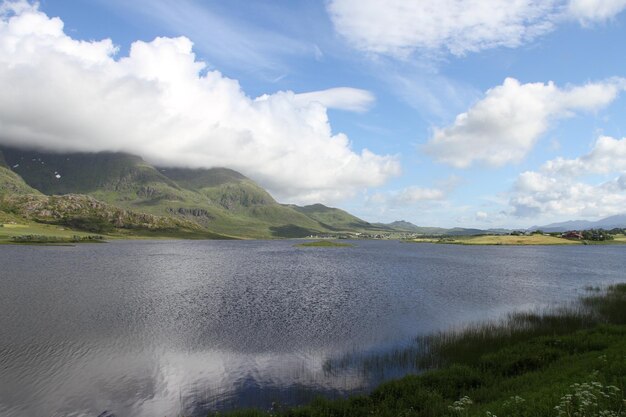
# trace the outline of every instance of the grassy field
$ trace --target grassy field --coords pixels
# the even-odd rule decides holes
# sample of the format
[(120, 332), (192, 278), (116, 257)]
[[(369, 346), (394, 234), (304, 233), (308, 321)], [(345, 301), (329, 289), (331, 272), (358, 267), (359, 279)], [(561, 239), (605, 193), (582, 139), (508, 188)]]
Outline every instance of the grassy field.
[(583, 244), (583, 242), (578, 240), (571, 240), (558, 237), (541, 235), (537, 235), (523, 236), (499, 235), (460, 236), (439, 238), (420, 238), (409, 240), (413, 242), (439, 243), (452, 244), (477, 245), (578, 245)]
[(626, 386), (626, 283), (601, 291), (593, 291), (576, 305), (543, 313), (513, 314), (504, 321), (472, 326), (460, 331), (446, 332), (416, 339), (416, 347), (392, 353), (386, 357), (371, 357), (372, 363), (407, 361), (414, 363), (417, 369), (431, 369), (426, 372), (385, 383), (368, 395), (336, 400), (319, 399), (308, 405), (290, 409), (282, 409), (277, 405), (273, 411), (239, 410), (226, 415), (232, 416), (349, 417), (373, 416), (390, 417), (446, 416), (455, 417), (533, 416), (574, 417), (594, 416), (617, 417), (626, 415), (624, 393)]
[[(13, 219), (8, 215), (4, 215), (0, 220), (0, 244), (11, 244), (16, 243), (15, 240), (28, 236), (39, 237), (30, 243), (61, 243), (75, 241), (77, 236), (83, 242), (93, 241), (89, 237), (94, 236), (94, 232), (89, 232), (73, 230), (65, 227), (25, 221), (17, 218)], [(114, 229), (111, 233), (99, 234), (106, 240), (135, 239), (234, 239), (228, 236), (214, 234), (210, 232), (174, 229), (170, 230), (124, 229)], [(23, 241), (18, 243), (29, 243)]]
[(0, 229), (0, 243), (12, 243), (13, 237), (28, 236), (28, 235), (47, 237), (54, 240), (53, 238), (57, 238), (57, 240), (70, 241), (74, 236), (78, 236), (82, 238), (86, 238), (94, 233), (82, 232), (68, 229), (57, 226), (29, 222), (20, 224), (2, 223)]
[(614, 235), (614, 239), (612, 240), (605, 241), (599, 242), (590, 242), (593, 244), (626, 244), (626, 235), (620, 234), (616, 235)]
[(347, 243), (343, 243), (327, 240), (321, 240), (319, 241), (309, 242), (298, 244), (295, 246), (302, 247), (350, 247), (354, 246), (354, 245)]
[(580, 245), (584, 244), (599, 245), (626, 244), (626, 235), (621, 234), (615, 235), (613, 240), (599, 241), (590, 241), (567, 239), (559, 237), (535, 234), (527, 236), (499, 235), (454, 236), (414, 238), (406, 241), (417, 243), (436, 243), (451, 244), (474, 245)]

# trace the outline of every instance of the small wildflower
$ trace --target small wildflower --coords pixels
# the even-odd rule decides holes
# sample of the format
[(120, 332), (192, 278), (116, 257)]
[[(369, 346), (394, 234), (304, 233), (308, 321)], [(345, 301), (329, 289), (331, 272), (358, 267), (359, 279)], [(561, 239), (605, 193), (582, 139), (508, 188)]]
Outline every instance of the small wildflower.
[(616, 400), (619, 388), (612, 386), (605, 386), (596, 380), (588, 383), (577, 383), (570, 386), (573, 390), (573, 393), (562, 396), (559, 405), (554, 408), (559, 417), (585, 417), (589, 416), (612, 417), (616, 417), (620, 414), (605, 408), (610, 406), (612, 401)]
[(451, 406), (448, 406), (448, 409), (459, 414), (461, 416), (467, 416), (468, 412), (468, 407), (474, 402), (467, 396), (465, 396), (454, 402)]

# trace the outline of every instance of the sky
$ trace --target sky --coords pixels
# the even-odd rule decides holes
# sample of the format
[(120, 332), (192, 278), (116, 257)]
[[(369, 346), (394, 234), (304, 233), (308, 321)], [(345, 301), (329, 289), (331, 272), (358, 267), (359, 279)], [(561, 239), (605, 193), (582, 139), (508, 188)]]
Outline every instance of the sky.
[(497, 228), (519, 228), (573, 219), (597, 219), (626, 212), (626, 0), (387, 0), (271, 0), (246, 1), (178, 0), (44, 0), (37, 2), (0, 0), (0, 143), (61, 152), (130, 151), (159, 166), (208, 167), (222, 166), (236, 169), (268, 189), (281, 203), (322, 203), (347, 210), (370, 222), (389, 222), (402, 219), (421, 226)]

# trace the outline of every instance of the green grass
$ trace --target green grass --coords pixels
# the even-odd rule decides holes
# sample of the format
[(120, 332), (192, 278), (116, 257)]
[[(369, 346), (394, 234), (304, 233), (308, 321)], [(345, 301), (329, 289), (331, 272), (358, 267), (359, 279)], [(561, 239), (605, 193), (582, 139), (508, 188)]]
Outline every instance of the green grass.
[(298, 244), (295, 246), (302, 247), (350, 247), (354, 246), (354, 245), (347, 243), (341, 243), (333, 241), (327, 240), (321, 240), (319, 241), (309, 242)]
[(83, 238), (93, 235), (92, 233), (77, 231), (54, 225), (41, 224), (33, 222), (24, 222), (20, 223), (4, 223), (0, 224), (0, 244), (15, 243), (16, 240), (26, 236), (38, 236), (42, 239), (60, 240), (69, 241), (76, 236)]
[[(27, 185), (21, 177), (13, 172), (8, 168), (4, 166), (0, 165), (0, 196), (7, 193), (14, 194), (25, 194), (32, 193), (36, 194), (39, 192)], [(0, 154), (1, 157), (1, 151)]]
[(364, 366), (383, 366), (404, 361), (413, 362), (417, 369), (431, 369), (425, 372), (382, 384), (370, 394), (337, 400), (318, 399), (308, 405), (270, 412), (255, 410), (239, 410), (226, 414), (232, 416), (280, 416), (307, 417), (382, 416), (386, 417), (411, 416), (494, 416), (625, 416), (624, 390), (626, 386), (626, 284), (620, 284), (589, 295), (575, 305), (540, 313), (513, 314), (503, 321), (474, 325), (459, 331), (444, 332), (416, 340), (416, 347), (397, 351), (386, 356), (372, 357)]
[(518, 245), (522, 246), (529, 245), (581, 245), (585, 244), (596, 245), (605, 245), (626, 244), (626, 236), (617, 234), (613, 240), (599, 241), (590, 241), (569, 239), (553, 236), (548, 236), (537, 234), (526, 236), (500, 235), (453, 236), (416, 238), (407, 240), (407, 242), (420, 243), (435, 243), (450, 244), (473, 245)]
[(582, 244), (582, 241), (565, 239), (559, 237), (539, 235), (522, 236), (502, 235), (479, 235), (477, 236), (459, 236), (440, 238), (421, 238), (409, 240), (413, 242), (438, 243), (453, 244), (476, 245), (571, 245)]
[(71, 237), (66, 237), (47, 235), (35, 235), (31, 234), (12, 237), (9, 243), (27, 245), (52, 245), (65, 244), (88, 243), (100, 243), (104, 242), (104, 236), (100, 235), (94, 235), (82, 236), (74, 235)]
[[(19, 240), (27, 236), (37, 236), (41, 242), (29, 242), (33, 243), (54, 243), (64, 243), (71, 242), (76, 243), (77, 237), (85, 241), (89, 241), (89, 237), (95, 234), (91, 231), (77, 230), (62, 226), (50, 224), (44, 224), (25, 220), (0, 211), (0, 244), (26, 243)], [(173, 228), (169, 229), (111, 229), (104, 233), (97, 233), (107, 240), (130, 239), (233, 239), (233, 237), (215, 234), (211, 232), (200, 230), (189, 230)]]

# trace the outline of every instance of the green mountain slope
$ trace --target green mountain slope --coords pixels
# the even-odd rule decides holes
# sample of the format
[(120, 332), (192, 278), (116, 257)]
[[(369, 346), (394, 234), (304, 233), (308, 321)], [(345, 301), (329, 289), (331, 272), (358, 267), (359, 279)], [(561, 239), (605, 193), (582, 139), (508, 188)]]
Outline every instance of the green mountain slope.
[(27, 184), (48, 195), (69, 194), (85, 194), (107, 203), (129, 210), (144, 212), (159, 216), (167, 216), (191, 222), (217, 233), (247, 237), (263, 238), (274, 237), (301, 237), (330, 231), (316, 220), (289, 207), (278, 204), (269, 193), (252, 181), (238, 172), (226, 168), (203, 169), (157, 168), (132, 155), (116, 153), (82, 154), (54, 154), (35, 151), (27, 151), (5, 147), (1, 149), (7, 162), (12, 168), (15, 174), (19, 174)]
[(10, 169), (0, 166), (0, 196), (7, 194), (39, 194), (39, 192), (26, 184), (21, 177), (10, 170)]
[[(221, 233), (240, 234), (253, 237), (301, 237), (328, 231), (324, 226), (314, 219), (302, 214), (290, 207), (281, 205), (265, 190), (250, 179), (235, 171), (224, 168), (200, 169), (166, 168), (159, 168), (159, 172), (168, 177), (185, 190), (195, 193), (203, 198), (203, 205), (197, 209), (206, 210), (211, 216), (211, 220), (204, 224)], [(177, 213), (185, 213), (185, 207), (173, 208)]]
[(300, 206), (293, 205), (287, 206), (317, 221), (326, 228), (333, 231), (369, 231), (373, 232), (378, 231), (389, 231), (389, 229), (374, 225), (356, 217), (345, 211), (337, 208), (328, 207), (322, 204), (312, 204), (314, 205)]
[(158, 216), (121, 209), (117, 207), (97, 200), (90, 196), (78, 194), (70, 194), (49, 196), (38, 194), (4, 195), (0, 200), (0, 208), (5, 212), (13, 214), (30, 221), (65, 226), (74, 229), (98, 233), (115, 233), (123, 229), (134, 232), (133, 234), (173, 235), (182, 234), (190, 237), (219, 238), (225, 237), (202, 230), (197, 224), (185, 220), (162, 216)]
[(127, 200), (147, 202), (163, 199), (182, 199), (180, 187), (137, 156), (120, 153), (106, 153), (90, 154), (86, 153), (56, 154), (3, 147), (1, 150), (8, 165), (32, 187), (48, 195), (73, 193), (106, 195), (108, 193), (114, 194), (113, 200), (123, 201)]
[(39, 194), (39, 192), (31, 187), (18, 175), (11, 170), (5, 160), (2, 151), (0, 151), (0, 197), (6, 194), (16, 195), (27, 194)]
[[(198, 169), (155, 167), (137, 156), (120, 153), (86, 153), (56, 154), (37, 151), (1, 147), (3, 171), (0, 172), (14, 195), (34, 193), (38, 190), (49, 196), (72, 194), (74, 203), (78, 194), (85, 195), (110, 206), (105, 210), (111, 211), (114, 207), (130, 213), (140, 213), (183, 222), (176, 227), (208, 230), (220, 234), (243, 237), (261, 238), (284, 237), (303, 237), (319, 234), (348, 233), (381, 233), (392, 232), (393, 228), (368, 223), (342, 210), (317, 204), (302, 207), (280, 204), (265, 190), (253, 181), (240, 173), (226, 168)], [(55, 221), (59, 220), (38, 216), (37, 221)], [(48, 204), (41, 198), (36, 200), (39, 207)], [(72, 205), (61, 204), (62, 210), (68, 210)], [(140, 220), (134, 217), (129, 223)], [(18, 205), (25, 201), (13, 202)]]

